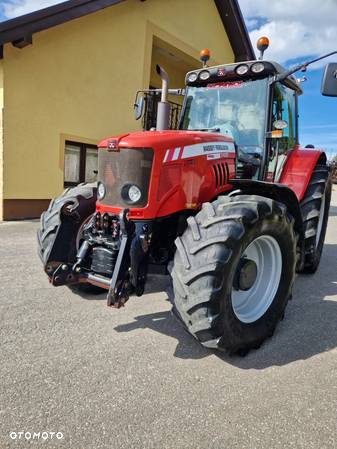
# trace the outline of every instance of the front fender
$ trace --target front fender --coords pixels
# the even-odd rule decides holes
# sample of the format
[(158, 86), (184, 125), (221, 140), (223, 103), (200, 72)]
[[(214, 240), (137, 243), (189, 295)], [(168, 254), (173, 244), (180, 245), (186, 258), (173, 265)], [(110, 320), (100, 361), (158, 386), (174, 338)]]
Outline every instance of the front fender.
[(294, 192), (286, 185), (261, 181), (240, 179), (231, 179), (230, 182), (235, 189), (239, 189), (243, 194), (258, 195), (263, 196), (285, 204), (289, 212), (293, 217), (295, 221), (294, 226), (295, 230), (298, 234), (301, 241), (303, 238), (303, 222), (299, 202)]

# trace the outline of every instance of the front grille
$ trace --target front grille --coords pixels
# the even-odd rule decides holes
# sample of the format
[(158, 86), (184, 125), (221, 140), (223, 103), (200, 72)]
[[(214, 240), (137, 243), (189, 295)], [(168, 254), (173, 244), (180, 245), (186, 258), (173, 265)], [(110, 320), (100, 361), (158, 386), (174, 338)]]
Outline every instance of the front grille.
[[(118, 151), (110, 151), (100, 148), (98, 152), (98, 180), (104, 183), (106, 191), (104, 198), (98, 201), (102, 204), (117, 207), (143, 207), (147, 204), (149, 183), (151, 174), (153, 155), (153, 150), (146, 148), (122, 148)], [(123, 187), (127, 184), (134, 184), (138, 186), (142, 193), (141, 199), (136, 203), (130, 206), (130, 203), (126, 203), (121, 194)]]
[(227, 184), (229, 177), (229, 173), (228, 164), (223, 162), (219, 163), (217, 163), (212, 166), (214, 174), (216, 187), (217, 188), (221, 187)]

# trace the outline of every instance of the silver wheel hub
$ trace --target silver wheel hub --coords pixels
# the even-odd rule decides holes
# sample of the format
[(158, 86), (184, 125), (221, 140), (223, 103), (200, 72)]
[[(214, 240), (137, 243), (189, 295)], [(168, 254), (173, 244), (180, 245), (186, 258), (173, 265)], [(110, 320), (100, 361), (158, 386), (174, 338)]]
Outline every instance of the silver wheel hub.
[(268, 235), (264, 235), (257, 238), (250, 243), (244, 252), (239, 262), (232, 289), (232, 304), (233, 310), (238, 319), (245, 323), (251, 323), (256, 321), (264, 315), (271, 305), (279, 287), (282, 270), (282, 256), (280, 246), (274, 237)]
[(233, 286), (237, 290), (247, 291), (252, 287), (256, 279), (257, 275), (257, 268), (256, 263), (252, 260), (246, 258), (242, 258), (239, 263), (239, 266), (237, 267), (236, 274)]

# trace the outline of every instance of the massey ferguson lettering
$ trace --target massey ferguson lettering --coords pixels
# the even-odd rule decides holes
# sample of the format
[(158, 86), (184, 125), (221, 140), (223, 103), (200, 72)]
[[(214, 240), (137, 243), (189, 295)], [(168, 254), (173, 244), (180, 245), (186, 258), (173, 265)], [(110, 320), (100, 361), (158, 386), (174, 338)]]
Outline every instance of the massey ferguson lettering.
[(206, 145), (208, 146), (204, 146), (203, 148), (205, 152), (213, 152), (220, 151), (218, 152), (224, 151), (228, 151), (229, 149), (228, 145)]

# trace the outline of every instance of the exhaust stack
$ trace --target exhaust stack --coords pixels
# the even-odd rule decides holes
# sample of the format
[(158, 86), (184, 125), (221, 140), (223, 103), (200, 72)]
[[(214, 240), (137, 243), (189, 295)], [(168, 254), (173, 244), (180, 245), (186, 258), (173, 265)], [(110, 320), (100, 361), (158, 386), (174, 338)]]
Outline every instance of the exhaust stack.
[(162, 85), (161, 100), (158, 104), (157, 115), (156, 130), (165, 130), (169, 129), (170, 109), (170, 105), (167, 99), (168, 93), (168, 75), (166, 71), (162, 67), (157, 64), (156, 66), (156, 70), (158, 74), (162, 80)]

